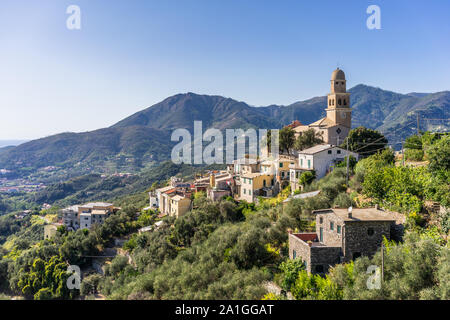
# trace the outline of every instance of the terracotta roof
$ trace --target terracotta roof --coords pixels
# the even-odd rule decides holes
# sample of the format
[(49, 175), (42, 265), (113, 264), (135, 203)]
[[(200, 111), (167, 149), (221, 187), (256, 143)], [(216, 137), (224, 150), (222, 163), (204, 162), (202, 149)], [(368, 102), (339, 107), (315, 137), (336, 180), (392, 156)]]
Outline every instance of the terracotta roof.
[(304, 125), (298, 120), (293, 121), (291, 124), (290, 124), (285, 127), (288, 127), (293, 128)]

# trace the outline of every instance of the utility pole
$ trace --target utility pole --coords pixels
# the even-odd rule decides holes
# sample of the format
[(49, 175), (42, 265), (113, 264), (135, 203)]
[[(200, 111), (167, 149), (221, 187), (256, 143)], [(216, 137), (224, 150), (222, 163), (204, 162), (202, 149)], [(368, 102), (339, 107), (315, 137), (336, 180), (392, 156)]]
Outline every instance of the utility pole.
[(404, 141), (402, 141), (402, 166), (406, 165), (405, 164), (405, 154), (404, 145)]
[(419, 114), (417, 111), (416, 115), (417, 121), (417, 135), (419, 136), (420, 135), (419, 122)]
[(348, 136), (346, 140), (347, 155), (346, 170), (346, 184), (348, 188), (349, 176), (349, 151), (348, 140)]

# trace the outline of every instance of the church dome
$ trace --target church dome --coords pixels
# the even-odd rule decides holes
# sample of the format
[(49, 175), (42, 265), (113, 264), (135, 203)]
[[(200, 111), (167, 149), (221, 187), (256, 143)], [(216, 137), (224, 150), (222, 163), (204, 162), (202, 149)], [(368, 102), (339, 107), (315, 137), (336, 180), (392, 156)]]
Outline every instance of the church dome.
[(341, 69), (337, 68), (337, 69), (333, 71), (332, 75), (331, 80), (345, 80), (345, 74)]

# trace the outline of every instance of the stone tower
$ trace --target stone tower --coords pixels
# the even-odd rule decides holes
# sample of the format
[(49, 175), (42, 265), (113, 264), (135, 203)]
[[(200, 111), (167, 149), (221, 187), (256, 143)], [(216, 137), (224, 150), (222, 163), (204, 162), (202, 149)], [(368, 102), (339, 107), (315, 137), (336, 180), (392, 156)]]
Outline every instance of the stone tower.
[(346, 93), (346, 81), (344, 72), (338, 68), (333, 71), (331, 78), (331, 93), (328, 94), (327, 109), (326, 108), (327, 118), (337, 125), (341, 125), (346, 127), (351, 128), (351, 118), (350, 97), (350, 93)]

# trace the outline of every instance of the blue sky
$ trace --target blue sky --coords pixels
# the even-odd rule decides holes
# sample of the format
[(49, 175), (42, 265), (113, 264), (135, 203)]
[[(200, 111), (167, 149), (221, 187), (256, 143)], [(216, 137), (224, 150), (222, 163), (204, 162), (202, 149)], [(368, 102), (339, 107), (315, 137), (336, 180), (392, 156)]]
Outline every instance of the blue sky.
[[(346, 73), (349, 87), (362, 83), (398, 92), (436, 92), (450, 89), (450, 44), (449, 1), (366, 1), (362, 0), (344, 1), (183, 0), (132, 0), (70, 0), (1, 0), (0, 6), (0, 139), (31, 139), (66, 131), (80, 132), (109, 126), (129, 115), (177, 93), (189, 92), (223, 95), (257, 106), (273, 104), (287, 104), (328, 93), (330, 73), (339, 65)], [(366, 27), (367, 7), (376, 3), (381, 9), (381, 30), (370, 30)], [(73, 3), (81, 8), (81, 30), (68, 30), (66, 8)]]

